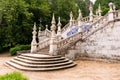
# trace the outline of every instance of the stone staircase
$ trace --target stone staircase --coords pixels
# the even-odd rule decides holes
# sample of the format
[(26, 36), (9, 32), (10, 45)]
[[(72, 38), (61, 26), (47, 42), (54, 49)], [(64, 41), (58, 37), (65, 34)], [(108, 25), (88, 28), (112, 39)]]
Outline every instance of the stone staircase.
[(52, 56), (41, 54), (21, 54), (21, 55), (14, 58), (9, 61), (6, 62), (6, 64), (18, 69), (22, 70), (31, 71), (47, 71), (56, 70), (68, 68), (72, 67), (76, 65), (77, 64), (73, 63), (74, 62), (64, 57), (58, 56)]

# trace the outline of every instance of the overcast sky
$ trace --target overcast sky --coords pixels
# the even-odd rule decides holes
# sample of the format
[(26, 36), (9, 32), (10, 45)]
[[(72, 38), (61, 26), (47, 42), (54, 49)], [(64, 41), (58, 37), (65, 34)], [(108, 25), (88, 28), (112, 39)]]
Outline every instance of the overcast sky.
[(89, 0), (92, 1), (93, 3), (97, 0)]

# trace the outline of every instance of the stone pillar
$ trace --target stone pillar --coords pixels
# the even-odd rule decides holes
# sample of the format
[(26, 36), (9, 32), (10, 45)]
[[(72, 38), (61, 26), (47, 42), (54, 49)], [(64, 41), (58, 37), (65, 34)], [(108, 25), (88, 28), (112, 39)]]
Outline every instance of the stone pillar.
[(71, 10), (70, 15), (70, 26), (74, 25), (73, 24), (73, 14)]
[(90, 10), (89, 17), (90, 17), (89, 21), (92, 22), (93, 22), (93, 8), (91, 3), (89, 9)]
[(32, 31), (33, 36), (32, 39), (33, 37), (31, 44), (31, 53), (33, 53), (37, 52), (37, 47), (36, 34), (37, 34), (36, 29), (36, 23), (34, 23), (33, 32)]
[(56, 33), (55, 32), (56, 28), (55, 23), (56, 25), (54, 14), (53, 15), (52, 20), (51, 24), (52, 22), (51, 31), (52, 31), (51, 34), (50, 45), (49, 54), (52, 55), (56, 55), (54, 51), (58, 50), (57, 49), (56, 38)]
[(58, 25), (57, 23), (58, 28), (57, 33), (58, 39), (61, 40), (61, 25), (62, 25), (60, 21), (60, 16), (58, 19)]
[(111, 1), (109, 4), (110, 11), (109, 9), (108, 17), (108, 21), (110, 21), (114, 20), (114, 16), (113, 11), (114, 13), (113, 7), (113, 3)]
[(83, 25), (81, 18), (82, 20), (82, 14), (80, 8), (79, 10), (78, 13), (79, 11), (78, 20), (78, 32), (82, 32), (82, 23)]
[(46, 30), (48, 30), (48, 25), (46, 25)]

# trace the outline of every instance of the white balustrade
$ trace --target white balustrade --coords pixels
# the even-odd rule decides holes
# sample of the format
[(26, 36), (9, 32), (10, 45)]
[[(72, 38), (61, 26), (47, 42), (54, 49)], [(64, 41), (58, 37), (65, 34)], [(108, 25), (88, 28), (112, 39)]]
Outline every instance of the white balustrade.
[(116, 19), (120, 19), (120, 10), (118, 10), (114, 12), (114, 18)]
[(89, 36), (90, 34), (104, 26), (108, 21), (108, 12), (106, 15), (102, 17), (98, 20), (85, 29), (82, 33), (83, 33), (82, 37), (84, 40), (87, 36), (88, 38), (88, 34)]
[(45, 48), (45, 47), (49, 46), (50, 42), (50, 38), (49, 38), (45, 39), (45, 40), (38, 43), (39, 47), (39, 49)]
[(45, 35), (50, 38), (51, 36), (51, 31), (47, 29), (45, 31)]
[(76, 33), (78, 34), (75, 34), (69, 37), (58, 42), (57, 43), (57, 47), (60, 48), (66, 45), (67, 44), (68, 44), (81, 38), (81, 37), (80, 33)]

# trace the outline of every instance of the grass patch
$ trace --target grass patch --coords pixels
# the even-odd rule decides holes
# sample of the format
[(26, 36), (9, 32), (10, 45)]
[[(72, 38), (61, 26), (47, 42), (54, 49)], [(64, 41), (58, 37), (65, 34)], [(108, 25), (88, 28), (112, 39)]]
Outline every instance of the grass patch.
[(4, 75), (0, 75), (0, 80), (27, 80), (29, 79), (21, 74), (22, 73), (16, 72), (11, 72), (13, 73), (8, 73)]

